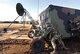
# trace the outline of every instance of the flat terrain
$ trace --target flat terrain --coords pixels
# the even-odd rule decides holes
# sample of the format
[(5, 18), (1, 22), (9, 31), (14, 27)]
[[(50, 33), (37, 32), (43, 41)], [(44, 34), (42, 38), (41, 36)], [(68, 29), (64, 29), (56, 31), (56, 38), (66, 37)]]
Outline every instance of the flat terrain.
[[(31, 40), (23, 39), (8, 39), (4, 41), (2, 41), (3, 43), (0, 42), (0, 54), (33, 54), (35, 53), (31, 52), (30, 48)], [(71, 39), (67, 39), (63, 40), (65, 44), (68, 49), (66, 50), (57, 48), (59, 49), (55, 50), (58, 52), (55, 54), (80, 54), (80, 39), (76, 38), (69, 38)], [(44, 52), (42, 53), (46, 54), (50, 54), (51, 50), (52, 49), (47, 49), (49, 50), (44, 50)]]
[[(23, 24), (16, 23), (12, 23), (12, 25), (7, 29), (11, 29), (12, 30), (21, 28), (23, 25)], [(10, 24), (11, 23), (0, 23), (0, 30), (1, 30), (8, 27)], [(30, 24), (25, 24), (25, 28), (29, 29), (31, 26)]]
[(30, 48), (30, 44), (29, 46), (31, 40), (27, 35), (31, 27), (31, 25), (27, 24), (25, 24), (25, 28), (23, 28), (23, 24), (14, 23), (7, 29), (12, 30), (7, 32), (8, 33), (4, 33), (2, 32), (4, 28), (6, 28), (11, 24), (9, 23), (0, 23), (0, 32), (1, 30), (0, 37), (0, 54), (23, 54)]
[(0, 44), (0, 54), (23, 54), (28, 51), (30, 47), (29, 42), (30, 44), (29, 40), (24, 40), (26, 39), (22, 40), (10, 39), (6, 40), (4, 40), (8, 43), (4, 43)]
[[(26, 25), (26, 30), (25, 31), (21, 31), (19, 32), (19, 30), (15, 30), (20, 27), (20, 24), (13, 24), (13, 26), (10, 27), (10, 29), (14, 29), (14, 31), (8, 32), (7, 33), (0, 33), (0, 54), (35, 54), (33, 53), (30, 48), (30, 44), (31, 44), (31, 42), (34, 41), (28, 37), (27, 34), (31, 26), (30, 25)], [(67, 48), (68, 48), (66, 51), (65, 49), (61, 49), (61, 48), (59, 48), (56, 50), (56, 54), (80, 54), (80, 38), (74, 37), (74, 38), (67, 38), (67, 39), (63, 39), (63, 40)], [(50, 52), (52, 52), (52, 49), (47, 49), (47, 50), (45, 50), (42, 52), (42, 54), (50, 54)], [(9, 24), (0, 24), (1, 27), (0, 27), (1, 29), (6, 28), (5, 25), (8, 26)], [(41, 54), (40, 52), (39, 54)], [(21, 26), (23, 26), (21, 25)], [(3, 25), (3, 26), (2, 25)]]

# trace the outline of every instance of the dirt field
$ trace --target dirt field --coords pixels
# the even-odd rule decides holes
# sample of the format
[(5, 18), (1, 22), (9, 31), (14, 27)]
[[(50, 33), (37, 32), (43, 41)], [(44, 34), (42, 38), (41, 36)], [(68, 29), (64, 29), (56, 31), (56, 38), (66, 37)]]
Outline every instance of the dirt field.
[[(28, 28), (25, 32), (23, 31), (21, 32), (14, 33), (14, 31), (10, 33), (7, 33), (7, 36), (6, 33), (4, 35), (0, 35), (0, 38), (1, 40), (0, 40), (0, 54), (36, 54), (31, 51), (31, 49), (30, 49), (30, 44), (31, 44), (32, 40), (27, 37), (27, 33), (26, 34), (27, 30), (29, 30), (30, 29), (30, 26), (29, 25), (26, 25), (27, 27), (26, 28)], [(66, 51), (65, 49), (62, 49), (59, 47), (56, 49), (56, 54), (80, 54), (80, 38), (74, 37), (74, 38), (66, 38), (66, 39), (63, 39), (64, 42), (67, 48), (68, 48)], [(50, 54), (52, 52), (52, 49), (47, 49), (48, 50), (44, 49), (44, 51), (42, 53), (38, 53), (38, 54)], [(11, 30), (12, 28), (14, 29), (15, 27), (16, 29), (19, 28), (19, 26), (20, 24), (17, 25), (17, 24), (13, 24), (13, 26), (11, 27)], [(3, 27), (1, 23), (0, 26), (2, 26), (1, 29), (5, 27), (5, 24), (3, 24)], [(18, 35), (22, 35), (22, 36), (18, 36)], [(6, 25), (7, 26), (7, 24)], [(16, 28), (16, 27), (18, 27)], [(15, 26), (14, 26), (15, 25)], [(25, 35), (24, 35), (25, 34)]]
[[(20, 27), (24, 26), (22, 25), (24, 24), (19, 24), (13, 23), (8, 29), (12, 30), (6, 33), (1, 32), (0, 35), (0, 54), (24, 54), (30, 47), (29, 43), (30, 43), (31, 40), (27, 37), (27, 34), (29, 30), (31, 27), (31, 25), (26, 24), (24, 29)], [(3, 31), (3, 29), (8, 27), (10, 24), (11, 23), (0, 23), (0, 31)]]
[[(3, 41), (0, 41), (0, 54), (34, 54), (32, 51), (31, 53), (30, 46), (31, 41), (29, 40), (23, 39), (25, 40), (23, 40), (10, 39)], [(66, 50), (58, 48), (56, 51), (58, 52), (55, 54), (80, 54), (80, 39), (76, 38), (68, 38), (70, 39), (65, 39), (63, 40), (65, 44), (68, 49)], [(44, 52), (42, 53), (47, 54), (51, 54), (49, 53), (53, 50), (49, 49), (48, 50), (44, 50)], [(5, 41), (6, 41), (6, 42), (5, 43)]]
[[(13, 29), (11, 30), (18, 29), (23, 26), (23, 24), (15, 23), (14, 23), (7, 29)], [(1, 30), (8, 27), (10, 24), (11, 23), (0, 23), (0, 30)], [(28, 24), (25, 24), (25, 28), (26, 28), (30, 29), (28, 28), (32, 25)]]
[[(0, 54), (25, 54), (25, 52), (27, 52), (29, 50), (30, 46), (29, 43), (31, 42), (29, 40), (15, 40), (15, 39), (8, 39), (8, 40), (3, 41), (3, 43), (0, 43)], [(6, 42), (5, 41), (6, 41)], [(4, 43), (5, 42), (5, 43)]]

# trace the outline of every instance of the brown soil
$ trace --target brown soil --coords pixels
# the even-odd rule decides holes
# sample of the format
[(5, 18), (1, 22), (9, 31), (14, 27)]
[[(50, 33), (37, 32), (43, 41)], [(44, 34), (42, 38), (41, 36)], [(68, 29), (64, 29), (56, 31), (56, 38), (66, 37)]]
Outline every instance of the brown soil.
[[(4, 40), (0, 41), (0, 54), (36, 54), (32, 52), (30, 48), (30, 45), (32, 41), (29, 39), (30, 40), (26, 39), (22, 40), (24, 39), (6, 39), (8, 40)], [(63, 40), (65, 44), (68, 49), (67, 50), (59, 48), (59, 46), (56, 50), (56, 54), (80, 54), (80, 39), (76, 37), (72, 38), (68, 38), (64, 39)], [(54, 50), (50, 49), (46, 49), (41, 53), (37, 53), (40, 54), (49, 54)], [(20, 25), (17, 26), (18, 25), (16, 25), (18, 29)], [(6, 27), (4, 26), (2, 27), (0, 28), (2, 29), (4, 27)], [(11, 29), (14, 28), (13, 25)], [(21, 34), (25, 32), (21, 32), (20, 34)], [(2, 25), (2, 24), (1, 23), (1, 25)], [(4, 23), (4, 25), (5, 25), (5, 24)], [(7, 27), (7, 24), (6, 25)], [(14, 25), (15, 25), (15, 24), (14, 23)], [(18, 34), (19, 34), (19, 33), (18, 32)]]
[[(0, 43), (0, 54), (23, 54), (29, 50), (30, 49), (30, 45), (28, 44), (30, 44), (30, 40), (20, 40), (8, 39), (9, 40), (1, 41), (4, 43)], [(5, 41), (6, 41), (6, 42), (5, 43)]]
[[(7, 39), (9, 40), (5, 40), (7, 43), (4, 43), (4, 40), (2, 43), (0, 43), (0, 54), (33, 54), (35, 53), (31, 52), (30, 47), (31, 41), (29, 40), (24, 39), (26, 40), (19, 40), (11, 39)], [(66, 39), (63, 40), (65, 44), (68, 49), (67, 50), (59, 48), (55, 51), (58, 52), (55, 54), (80, 54), (80, 39), (75, 37), (74, 38), (70, 38)], [(43, 54), (50, 54), (51, 50), (52, 49), (47, 49), (49, 50), (44, 50)]]

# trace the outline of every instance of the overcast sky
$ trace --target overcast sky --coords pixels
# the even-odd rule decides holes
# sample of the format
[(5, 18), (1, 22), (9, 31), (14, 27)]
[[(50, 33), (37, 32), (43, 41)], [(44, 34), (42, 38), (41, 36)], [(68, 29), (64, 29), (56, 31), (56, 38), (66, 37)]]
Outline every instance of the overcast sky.
[[(0, 21), (13, 21), (18, 15), (16, 11), (16, 5), (18, 2), (22, 4), (24, 8), (28, 10), (28, 11), (34, 19), (37, 19), (38, 13), (38, 0), (0, 0)], [(40, 13), (44, 10), (51, 4), (61, 6), (73, 8), (78, 9), (80, 9), (80, 0), (39, 0), (39, 13)], [(20, 19), (19, 17), (18, 21)], [(28, 18), (27, 17), (27, 19), (28, 19)]]

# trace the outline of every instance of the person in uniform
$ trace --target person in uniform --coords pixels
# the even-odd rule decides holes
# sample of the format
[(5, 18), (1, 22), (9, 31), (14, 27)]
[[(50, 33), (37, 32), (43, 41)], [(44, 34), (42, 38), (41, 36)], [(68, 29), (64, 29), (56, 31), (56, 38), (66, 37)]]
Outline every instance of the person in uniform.
[(54, 26), (53, 28), (53, 26), (49, 24), (49, 25), (46, 26), (46, 29), (44, 33), (44, 36), (43, 36), (45, 40), (48, 44), (52, 45), (52, 48), (55, 50), (51, 53), (56, 53), (57, 43), (56, 45), (56, 40), (57, 40), (59, 44), (59, 46), (60, 44), (63, 49), (67, 49), (65, 46), (64, 42), (62, 40), (62, 36), (55, 28)]

